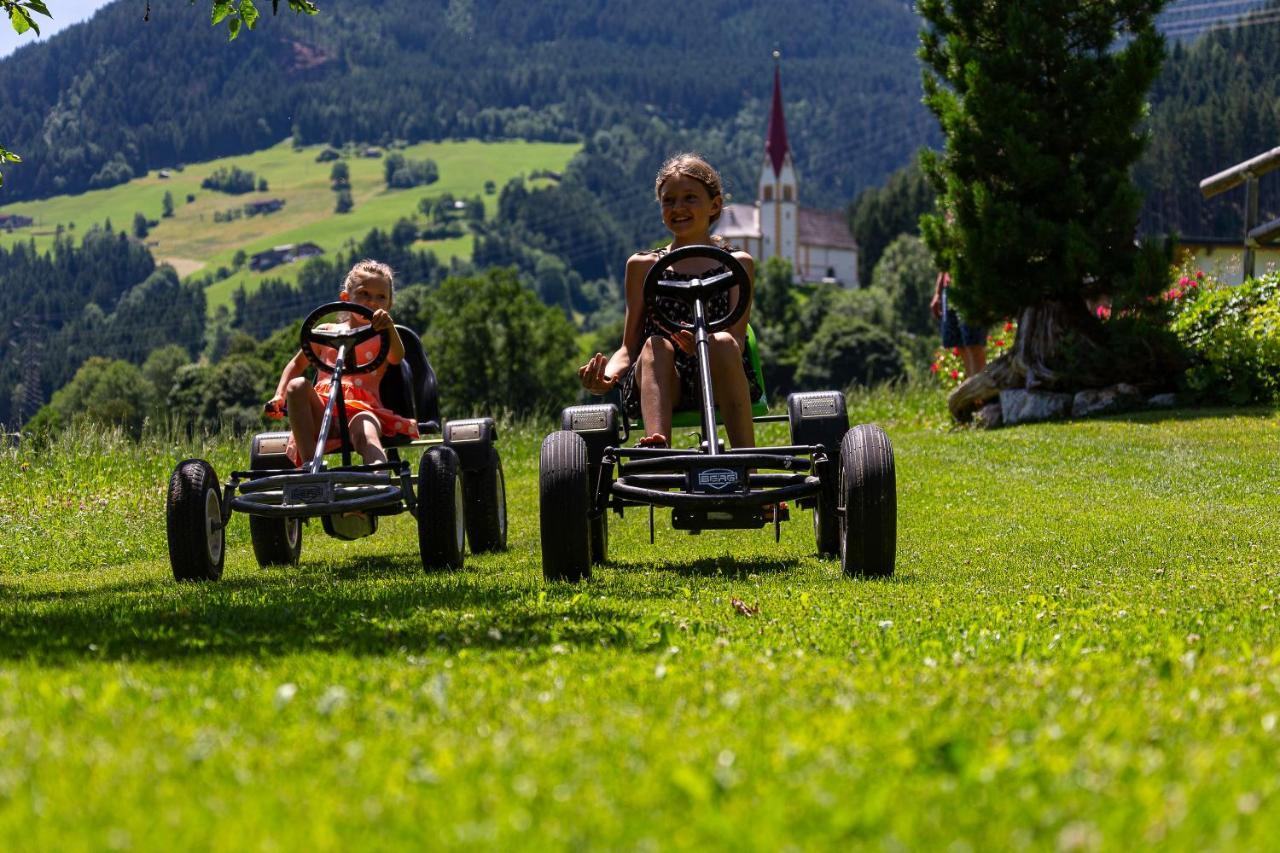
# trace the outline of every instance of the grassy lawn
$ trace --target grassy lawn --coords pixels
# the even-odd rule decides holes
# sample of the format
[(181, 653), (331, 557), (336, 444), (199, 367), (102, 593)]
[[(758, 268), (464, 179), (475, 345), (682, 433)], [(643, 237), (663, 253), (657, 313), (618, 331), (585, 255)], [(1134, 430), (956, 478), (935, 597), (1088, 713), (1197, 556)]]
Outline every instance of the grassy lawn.
[[(971, 847), (1263, 847), (1280, 827), (1280, 588), (1275, 437), (1280, 420), (1272, 410), (1182, 411), (982, 433), (945, 431), (941, 399), (878, 394), (853, 400), (854, 419), (881, 422), (896, 444), (900, 499), (898, 576), (886, 582), (844, 579), (833, 562), (815, 559), (808, 513), (797, 512), (776, 546), (770, 532), (677, 534), (660, 514), (655, 548), (641, 511), (611, 521), (611, 563), (581, 586), (543, 585), (538, 554), (536, 473), (541, 427), (510, 427), (501, 438), (512, 520), (510, 553), (472, 558), (460, 574), (423, 575), (411, 518), (395, 518), (370, 540), (340, 544), (311, 524), (297, 569), (261, 571), (254, 564), (243, 517), (233, 521), (223, 582), (181, 587), (168, 576), (162, 504), (166, 476), (179, 457), (206, 455), (221, 473), (245, 464), (242, 446), (125, 445), (102, 435), (67, 444), (57, 454), (0, 455), (0, 834), (12, 849), (409, 846), (427, 840), (431, 847), (826, 848), (855, 844), (932, 849), (961, 838)], [(785, 440), (785, 426), (770, 425), (766, 440)], [(744, 616), (734, 598), (760, 610)]]
[[(129, 231), (137, 211), (159, 222), (146, 238), (158, 260), (170, 260), (182, 275), (223, 266), (230, 268), (237, 249), (249, 255), (278, 245), (310, 241), (332, 253), (376, 227), (388, 229), (401, 217), (413, 217), (421, 199), (450, 193), (461, 199), (482, 195), (488, 216), (496, 212), (497, 194), (484, 194), (485, 181), (492, 180), (499, 191), (512, 178), (543, 170), (562, 172), (580, 145), (516, 141), (483, 142), (475, 140), (422, 143), (404, 148), (402, 154), (411, 159), (434, 159), (439, 167), (440, 180), (430, 185), (392, 191), (385, 186), (383, 159), (347, 157), (354, 207), (347, 215), (334, 214), (335, 195), (328, 181), (333, 164), (315, 162), (322, 145), (294, 149), (288, 139), (268, 150), (189, 165), (163, 179), (156, 171), (119, 186), (77, 195), (3, 205), (0, 211), (32, 217), (36, 225), (9, 233), (0, 231), (0, 246), (33, 239), (42, 251), (52, 245), (57, 226), (75, 224), (75, 234), (109, 219), (115, 228)], [(236, 166), (268, 181), (268, 191), (233, 195), (200, 188), (201, 181), (220, 167)], [(296, 270), (284, 265), (262, 273), (242, 271), (208, 289), (210, 309), (230, 302), (231, 294), (242, 285), (252, 291), (264, 277), (296, 278)], [(282, 198), (287, 204), (280, 212), (216, 224), (213, 213), (240, 208), (249, 201)], [(421, 243), (419, 248), (434, 250), (443, 261), (451, 257), (471, 258), (471, 235), (464, 238)], [(161, 218), (164, 192), (173, 194), (175, 216)], [(535, 186), (547, 182), (541, 178), (529, 182)], [(187, 204), (188, 193), (196, 198)]]

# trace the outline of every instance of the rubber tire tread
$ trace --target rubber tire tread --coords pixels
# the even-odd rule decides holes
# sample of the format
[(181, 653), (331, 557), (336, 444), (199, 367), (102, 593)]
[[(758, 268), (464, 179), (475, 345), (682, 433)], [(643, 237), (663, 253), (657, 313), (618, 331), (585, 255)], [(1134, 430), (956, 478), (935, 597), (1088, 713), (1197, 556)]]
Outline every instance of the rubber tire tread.
[(172, 474), (168, 488), (166, 504), (166, 522), (168, 546), (172, 572), (176, 581), (215, 581), (221, 579), (226, 553), (225, 528), (222, 533), (224, 542), (219, 559), (215, 564), (209, 557), (205, 532), (206, 496), (210, 489), (221, 495), (218, 479), (214, 470), (207, 462), (197, 459), (190, 459), (179, 463)]
[(840, 490), (843, 500), (841, 568), (846, 575), (855, 576), (887, 577), (893, 575), (896, 549), (896, 473), (892, 446), (886, 434), (878, 426), (863, 424), (848, 430), (841, 441), (841, 467)]
[(591, 576), (590, 504), (587, 447), (582, 437), (571, 431), (559, 430), (548, 435), (541, 446), (539, 477), (541, 546), (544, 578), (549, 581), (563, 581), (576, 582)]
[(255, 557), (260, 567), (265, 568), (277, 566), (295, 565), (299, 560), (302, 547), (303, 531), (302, 521), (298, 521), (298, 535), (296, 547), (290, 546), (286, 530), (290, 519), (272, 518), (250, 515), (249, 519), (250, 535)]
[(472, 553), (503, 551), (507, 548), (507, 526), (505, 480), (498, 451), (490, 445), (485, 465), (477, 470), (463, 472), (466, 536)]
[(442, 569), (457, 570), (463, 568), (465, 544), (461, 548), (456, 540), (456, 513), (455, 492), (460, 474), (458, 457), (450, 447), (436, 446), (423, 453), (419, 463), (417, 506), (417, 522), (420, 553), (424, 570), (430, 572)]
[(820, 556), (835, 557), (840, 556), (841, 530), (838, 509), (840, 469), (841, 459), (837, 458), (828, 462), (830, 474), (821, 484), (816, 504), (813, 509), (815, 526), (815, 536), (817, 551)]

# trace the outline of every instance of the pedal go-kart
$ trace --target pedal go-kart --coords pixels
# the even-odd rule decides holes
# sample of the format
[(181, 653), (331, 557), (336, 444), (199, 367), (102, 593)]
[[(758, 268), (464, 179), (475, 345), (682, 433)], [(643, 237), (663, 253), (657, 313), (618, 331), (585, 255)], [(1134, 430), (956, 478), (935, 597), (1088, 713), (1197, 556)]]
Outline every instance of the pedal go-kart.
[[(592, 565), (606, 562), (609, 510), (621, 516), (627, 506), (649, 506), (650, 543), (654, 542), (654, 507), (671, 507), (673, 528), (696, 533), (709, 529), (760, 529), (771, 520), (776, 541), (788, 512), (780, 503), (789, 500), (812, 510), (818, 553), (839, 557), (845, 575), (887, 576), (893, 574), (896, 542), (896, 486), (893, 450), (887, 435), (874, 424), (849, 428), (844, 396), (839, 392), (792, 393), (787, 399), (787, 414), (770, 416), (763, 398), (753, 405), (754, 422), (789, 421), (792, 445), (725, 450), (718, 436), (709, 362), (708, 335), (731, 327), (750, 306), (752, 282), (738, 259), (714, 246), (687, 246), (666, 254), (653, 266), (644, 283), (645, 304), (661, 327), (673, 335), (681, 329), (693, 332), (702, 395), (694, 423), (682, 422), (678, 412), (674, 426), (701, 426), (701, 447), (686, 449), (626, 447), (631, 425), (615, 404), (573, 406), (563, 410), (561, 428), (543, 441), (540, 458), (540, 516), (543, 569), (545, 579), (575, 581), (589, 577)], [(686, 281), (663, 278), (674, 265), (691, 258), (703, 258), (726, 271)], [(736, 287), (739, 297), (725, 317), (707, 318), (706, 308), (712, 296)], [(691, 306), (692, 323), (670, 315), (659, 296), (678, 299)], [(752, 334), (748, 336), (748, 350), (758, 378), (761, 372)]]
[[(294, 564), (301, 554), (304, 520), (320, 517), (325, 533), (346, 540), (374, 534), (379, 518), (408, 511), (415, 516), (423, 569), (461, 568), (467, 539), (473, 552), (505, 549), (507, 536), (505, 484), (492, 418), (441, 422), (435, 376), (417, 334), (402, 326), (396, 327), (406, 350), (401, 364), (386, 371), (378, 387), (381, 401), (398, 414), (417, 422), (421, 438), (383, 437), (388, 462), (353, 465), (347, 411), (341, 388), (343, 375), (371, 373), (384, 363), (389, 349), (390, 333), (367, 326), (346, 331), (317, 328), (324, 319), (345, 311), (371, 319), (374, 312), (354, 302), (332, 302), (315, 309), (303, 323), (300, 347), (317, 371), (332, 374), (332, 392), (323, 414), (315, 455), (299, 470), (285, 454), (289, 431), (256, 434), (251, 443), (249, 471), (234, 471), (223, 489), (211, 464), (199, 458), (180, 461), (170, 479), (167, 500), (167, 533), (171, 566), (176, 580), (218, 580), (223, 572), (226, 527), (234, 511), (248, 514), (254, 555), (261, 566)], [(341, 465), (327, 468), (325, 446), (336, 427), (341, 439)], [(381, 346), (368, 361), (358, 364), (357, 344), (378, 337)], [(421, 448), (416, 477), (400, 449)]]

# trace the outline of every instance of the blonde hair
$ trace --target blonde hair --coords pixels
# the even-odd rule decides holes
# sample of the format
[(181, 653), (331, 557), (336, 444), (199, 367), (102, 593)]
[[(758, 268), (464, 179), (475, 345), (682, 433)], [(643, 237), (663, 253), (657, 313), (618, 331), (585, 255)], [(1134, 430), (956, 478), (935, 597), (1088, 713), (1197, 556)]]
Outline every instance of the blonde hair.
[[(655, 196), (660, 202), (662, 187), (667, 180), (677, 176), (684, 176), (694, 179), (704, 186), (712, 200), (719, 198), (723, 199), (722, 179), (718, 172), (699, 154), (692, 152), (685, 152), (669, 158), (658, 171), (655, 182)], [(710, 220), (713, 226), (720, 217), (720, 213), (716, 213)]]
[(365, 259), (356, 263), (346, 275), (342, 288), (343, 292), (351, 293), (358, 284), (369, 279), (382, 279), (388, 284), (388, 304), (392, 304), (394, 297), (394, 273), (391, 267), (387, 264), (369, 259)]

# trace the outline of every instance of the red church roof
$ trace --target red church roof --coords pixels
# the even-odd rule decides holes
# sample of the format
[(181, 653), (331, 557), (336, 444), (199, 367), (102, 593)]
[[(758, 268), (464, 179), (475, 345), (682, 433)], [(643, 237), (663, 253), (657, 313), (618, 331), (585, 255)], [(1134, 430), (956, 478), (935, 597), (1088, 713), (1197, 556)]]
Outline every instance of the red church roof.
[(780, 176), (785, 158), (789, 150), (780, 84), (780, 69), (775, 65), (775, 77), (771, 111), (768, 123), (766, 138), (766, 152), (772, 164), (775, 176)]

